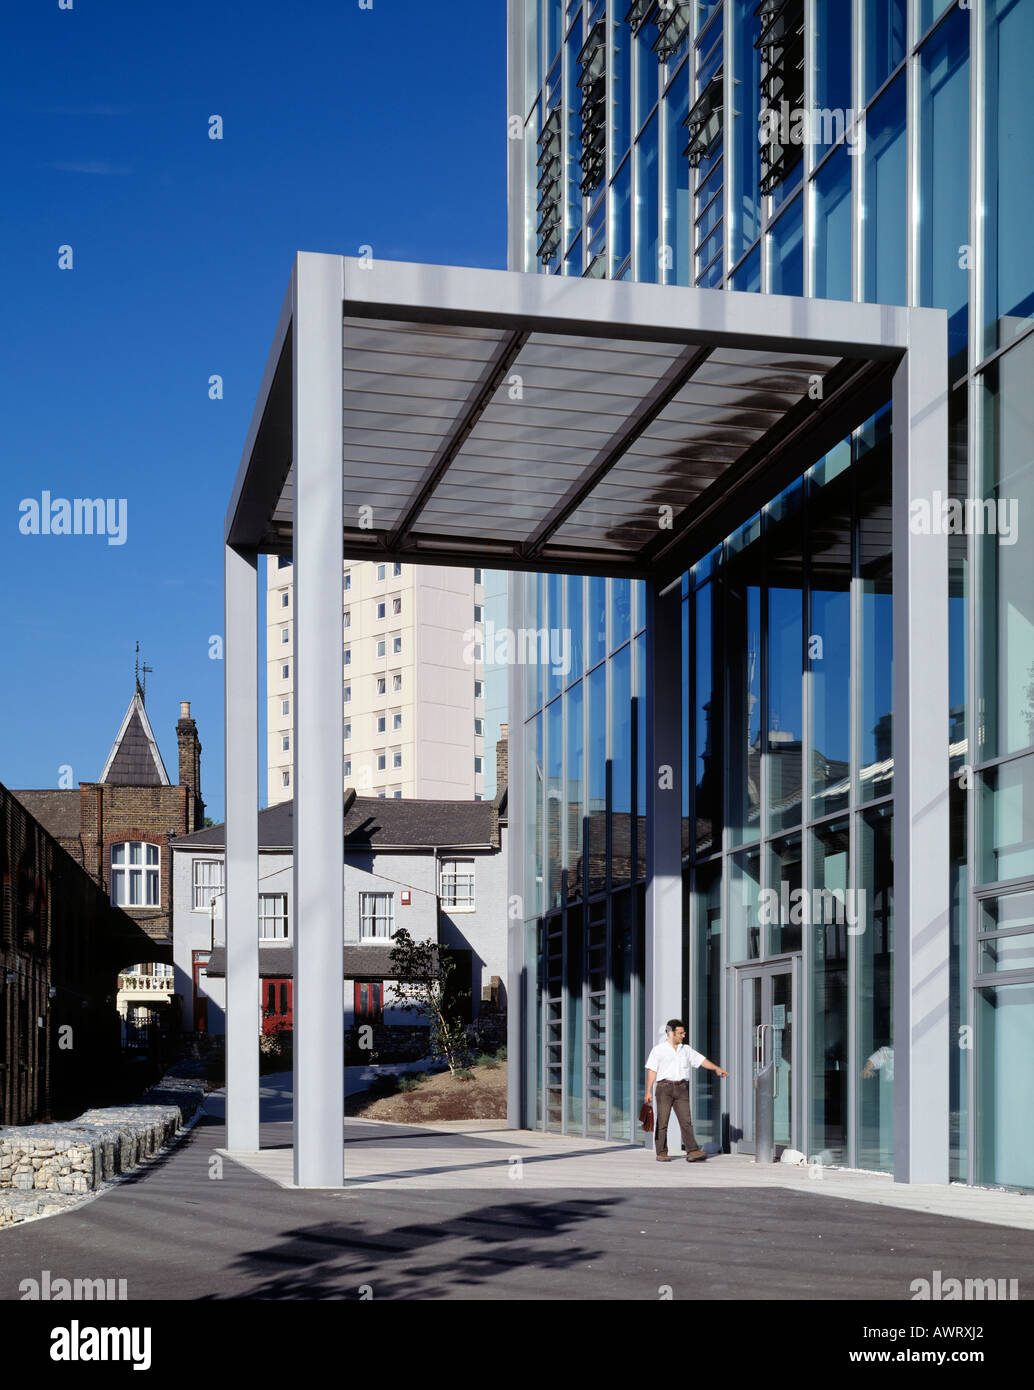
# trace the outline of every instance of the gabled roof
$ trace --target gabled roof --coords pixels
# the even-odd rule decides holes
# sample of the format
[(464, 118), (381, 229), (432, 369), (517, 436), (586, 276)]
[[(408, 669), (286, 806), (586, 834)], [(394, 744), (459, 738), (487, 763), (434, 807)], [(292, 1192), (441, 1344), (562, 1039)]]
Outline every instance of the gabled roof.
[(100, 784), (131, 786), (171, 786), (139, 689), (136, 689), (99, 779)]
[[(491, 801), (458, 801), (357, 797), (349, 788), (345, 795), (344, 845), (346, 850), (359, 851), (367, 850), (494, 847), (494, 828), (495, 808)], [(293, 847), (293, 801), (289, 800), (259, 811), (259, 849), (291, 851)], [(201, 848), (225, 848), (225, 824), (220, 824), (174, 839), (171, 843), (174, 849)]]

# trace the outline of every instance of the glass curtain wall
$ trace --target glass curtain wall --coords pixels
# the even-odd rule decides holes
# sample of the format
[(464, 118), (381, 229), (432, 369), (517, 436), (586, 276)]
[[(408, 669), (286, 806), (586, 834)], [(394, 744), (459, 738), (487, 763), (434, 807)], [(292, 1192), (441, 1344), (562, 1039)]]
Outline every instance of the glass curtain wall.
[[(1034, 1187), (1033, 1162), (1021, 1173), (999, 1064), (1022, 1039), (1034, 971), (984, 972), (984, 906), (1033, 887), (1034, 573), (1020, 518), (1034, 514), (1030, 386), (1034, 367), (1034, 271), (1028, 246), (1034, 195), (1025, 140), (1025, 89), (1034, 64), (1034, 6), (1026, 0), (989, 0), (970, 8), (940, 0), (815, 0), (782, 8), (803, 29), (803, 91), (815, 113), (775, 172), (758, 138), (782, 54), (796, 55), (794, 34), (780, 46), (755, 0), (606, 6), (599, 0), (527, 0), (515, 41), (525, 55), (523, 269), (572, 273), (940, 307), (948, 312), (952, 397), (951, 493), (968, 523), (951, 539), (950, 691), (952, 960), (949, 1015), (962, 1040), (952, 1070), (952, 1176)], [(877, 1169), (892, 1165), (893, 747), (889, 414), (881, 414), (813, 469), (799, 497), (800, 561), (795, 574), (789, 531), (799, 524), (767, 509), (697, 566), (685, 586), (686, 710), (687, 999), (693, 1036), (728, 1040), (731, 1023), (701, 976), (714, 930), (725, 962), (763, 960), (795, 924), (758, 925), (759, 894), (783, 882), (821, 891), (827, 880), (829, 827), (846, 822), (848, 881), (866, 896), (866, 930), (845, 943), (802, 935), (802, 991), (813, 1016), (804, 1117), (807, 1146)], [(641, 721), (617, 707), (636, 698), (644, 673), (634, 650), (622, 657), (612, 587), (600, 579), (564, 584), (582, 646), (576, 669), (558, 684), (540, 670), (526, 672), (524, 860), (530, 941), (535, 940), (537, 1059), (543, 1115), (561, 1121), (551, 1099), (550, 989), (581, 980), (583, 1122), (589, 1098), (585, 1025), (595, 948), (582, 921), (577, 977), (565, 955), (553, 975), (548, 920), (597, 895), (606, 898), (608, 1123), (620, 1125), (615, 1089), (634, 1102), (642, 1079), (615, 1070), (642, 1024), (633, 1000), (641, 975)], [(545, 126), (560, 103), (562, 250), (539, 256), (540, 151), (554, 148)], [(533, 581), (525, 612), (539, 627), (556, 596)], [(833, 1046), (846, 998), (854, 1033)], [(840, 1092), (827, 1079), (834, 1060), (850, 1073)], [(632, 751), (613, 762), (615, 736), (628, 734)]]

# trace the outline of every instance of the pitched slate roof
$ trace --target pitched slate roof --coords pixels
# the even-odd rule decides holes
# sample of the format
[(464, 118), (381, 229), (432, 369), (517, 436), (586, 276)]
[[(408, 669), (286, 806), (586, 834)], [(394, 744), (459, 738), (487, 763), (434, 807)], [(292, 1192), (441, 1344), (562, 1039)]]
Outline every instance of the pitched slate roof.
[(56, 840), (75, 840), (78, 836), (81, 828), (80, 793), (78, 788), (64, 789), (14, 790), (11, 793), (29, 813)]
[(101, 784), (131, 786), (169, 786), (170, 782), (160, 754), (154, 734), (147, 716), (139, 689), (136, 689), (99, 780)]
[[(345, 793), (345, 849), (432, 848), (492, 846), (496, 811), (492, 801), (457, 801), (356, 797), (350, 788)], [(293, 801), (287, 801), (259, 811), (259, 846), (261, 850), (293, 849)], [(225, 824), (220, 824), (175, 839), (172, 843), (175, 849), (198, 847), (225, 848)]]

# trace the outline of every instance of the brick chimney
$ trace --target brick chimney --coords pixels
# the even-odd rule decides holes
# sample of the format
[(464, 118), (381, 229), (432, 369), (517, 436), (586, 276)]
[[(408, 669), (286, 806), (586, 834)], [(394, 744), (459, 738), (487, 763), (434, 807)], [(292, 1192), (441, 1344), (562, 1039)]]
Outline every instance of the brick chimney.
[(202, 827), (204, 812), (204, 804), (201, 798), (200, 777), (200, 760), (201, 748), (195, 720), (190, 716), (190, 701), (180, 701), (180, 717), (176, 727), (179, 753), (179, 785), (188, 789), (187, 819), (188, 823), (186, 833), (190, 833)]
[(508, 725), (504, 723), (500, 728), (500, 737), (496, 745), (496, 795), (500, 794), (508, 782)]

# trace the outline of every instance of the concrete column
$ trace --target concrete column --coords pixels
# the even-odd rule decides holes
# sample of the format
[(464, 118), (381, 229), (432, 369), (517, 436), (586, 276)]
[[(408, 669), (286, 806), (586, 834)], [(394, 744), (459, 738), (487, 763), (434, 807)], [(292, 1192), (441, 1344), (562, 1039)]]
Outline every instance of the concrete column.
[[(665, 1021), (680, 1013), (683, 990), (681, 804), (682, 739), (681, 580), (662, 591), (648, 583), (647, 595), (646, 802), (645, 1044), (648, 1050), (656, 1041)], [(681, 1141), (676, 1124), (669, 1138), (669, 1150), (677, 1155)], [(645, 1065), (645, 1052), (636, 1064)]]
[(226, 1025), (227, 1144), (230, 1151), (259, 1150), (259, 1062), (258, 827), (259, 790), (258, 723), (258, 556), (226, 546), (224, 554), (225, 576), (224, 647), (226, 845), (225, 850)]
[[(912, 311), (908, 352), (894, 375), (893, 386), (894, 874), (894, 951), (895, 1181), (915, 1183), (946, 1183), (949, 1179), (949, 1078), (951, 1047), (958, 1044), (949, 1031), (950, 944), (948, 699), (949, 677), (948, 594), (948, 542), (940, 517), (940, 502), (948, 497), (947, 322), (943, 311)], [(924, 501), (931, 526), (912, 520), (911, 502)]]
[(344, 1046), (343, 1041), (343, 691), (342, 576), (343, 567), (342, 264), (336, 257), (300, 253), (295, 264), (293, 328), (294, 413), (293, 430), (294, 482), (293, 522), (295, 691), (293, 715), (294, 761), (294, 859), (293, 896), (294, 983), (294, 1182), (301, 1187), (336, 1187), (343, 1183)]

